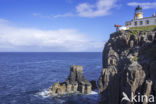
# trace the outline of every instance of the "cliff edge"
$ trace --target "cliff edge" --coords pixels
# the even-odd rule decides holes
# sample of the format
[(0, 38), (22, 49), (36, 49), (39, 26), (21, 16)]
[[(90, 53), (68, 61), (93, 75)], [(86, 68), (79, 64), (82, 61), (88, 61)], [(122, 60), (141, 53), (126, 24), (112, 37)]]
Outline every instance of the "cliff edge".
[[(136, 103), (147, 104), (151, 101), (153, 101), (152, 97), (149, 102), (149, 98), (153, 95), (155, 99), (156, 97), (156, 31), (137, 31), (127, 30), (125, 31), (119, 31), (112, 34), (111, 34), (110, 38), (106, 44), (105, 45), (103, 52), (103, 69), (99, 78), (98, 83), (98, 88), (99, 92), (101, 95), (101, 102), (105, 103), (106, 104), (134, 104)], [(141, 95), (147, 96), (147, 100), (146, 97), (142, 98)], [(135, 99), (130, 99), (135, 96), (133, 95), (136, 95)], [(128, 99), (122, 99), (125, 97), (130, 98)]]

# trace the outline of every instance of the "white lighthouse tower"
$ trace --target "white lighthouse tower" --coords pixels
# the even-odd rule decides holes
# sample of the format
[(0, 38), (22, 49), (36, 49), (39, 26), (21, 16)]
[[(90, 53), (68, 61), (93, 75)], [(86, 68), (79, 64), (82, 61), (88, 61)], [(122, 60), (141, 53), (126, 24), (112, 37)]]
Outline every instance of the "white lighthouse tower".
[(134, 20), (138, 19), (142, 19), (143, 17), (143, 15), (142, 8), (138, 5), (135, 10)]

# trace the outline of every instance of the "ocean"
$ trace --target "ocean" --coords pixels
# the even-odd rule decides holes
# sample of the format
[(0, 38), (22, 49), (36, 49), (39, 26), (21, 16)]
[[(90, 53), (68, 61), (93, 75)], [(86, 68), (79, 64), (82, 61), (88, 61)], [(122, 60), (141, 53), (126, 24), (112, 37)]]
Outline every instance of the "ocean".
[(84, 75), (86, 79), (91, 80), (97, 80), (100, 75), (102, 68), (102, 53), (98, 52), (59, 52), (37, 52), (39, 53), (31, 52), (1, 52), (0, 55), (0, 104), (98, 104), (98, 95), (96, 91), (91, 93), (92, 94), (84, 95), (74, 95), (58, 97), (52, 97), (47, 94), (47, 88), (49, 87), (56, 82), (61, 82), (65, 81), (69, 74), (71, 65), (82, 65), (83, 67)]

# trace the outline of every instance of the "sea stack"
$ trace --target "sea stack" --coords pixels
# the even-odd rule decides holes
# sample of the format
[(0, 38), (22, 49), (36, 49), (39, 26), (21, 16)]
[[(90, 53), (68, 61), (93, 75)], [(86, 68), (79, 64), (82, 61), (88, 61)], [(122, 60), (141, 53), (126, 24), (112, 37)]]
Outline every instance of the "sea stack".
[(58, 82), (53, 85), (49, 88), (49, 91), (52, 96), (59, 95), (61, 95), (73, 93), (78, 93), (87, 94), (91, 93), (92, 89), (92, 84), (87, 80), (85, 78), (83, 74), (83, 67), (78, 65), (79, 66), (73, 65), (72, 65), (70, 69), (70, 73), (66, 81), (62, 83), (60, 83)]

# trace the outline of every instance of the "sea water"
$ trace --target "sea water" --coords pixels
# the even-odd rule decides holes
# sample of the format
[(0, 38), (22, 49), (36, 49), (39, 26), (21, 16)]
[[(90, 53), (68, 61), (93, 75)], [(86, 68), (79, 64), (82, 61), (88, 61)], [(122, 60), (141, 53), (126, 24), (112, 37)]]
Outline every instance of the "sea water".
[(61, 82), (65, 81), (69, 74), (71, 65), (82, 65), (84, 69), (84, 75), (86, 79), (91, 80), (97, 80), (100, 74), (102, 67), (102, 53), (98, 52), (72, 52), (74, 53), (54, 52), (50, 53), (50, 52), (37, 53), (33, 52), (11, 52), (5, 53), (7, 52), (1, 52), (0, 55), (0, 104), (97, 104), (98, 102), (98, 96), (97, 91), (93, 91), (91, 94), (83, 95), (76, 95), (78, 94), (67, 96), (57, 97), (53, 97), (49, 96), (47, 89), (49, 87), (53, 84), (58, 81)]

